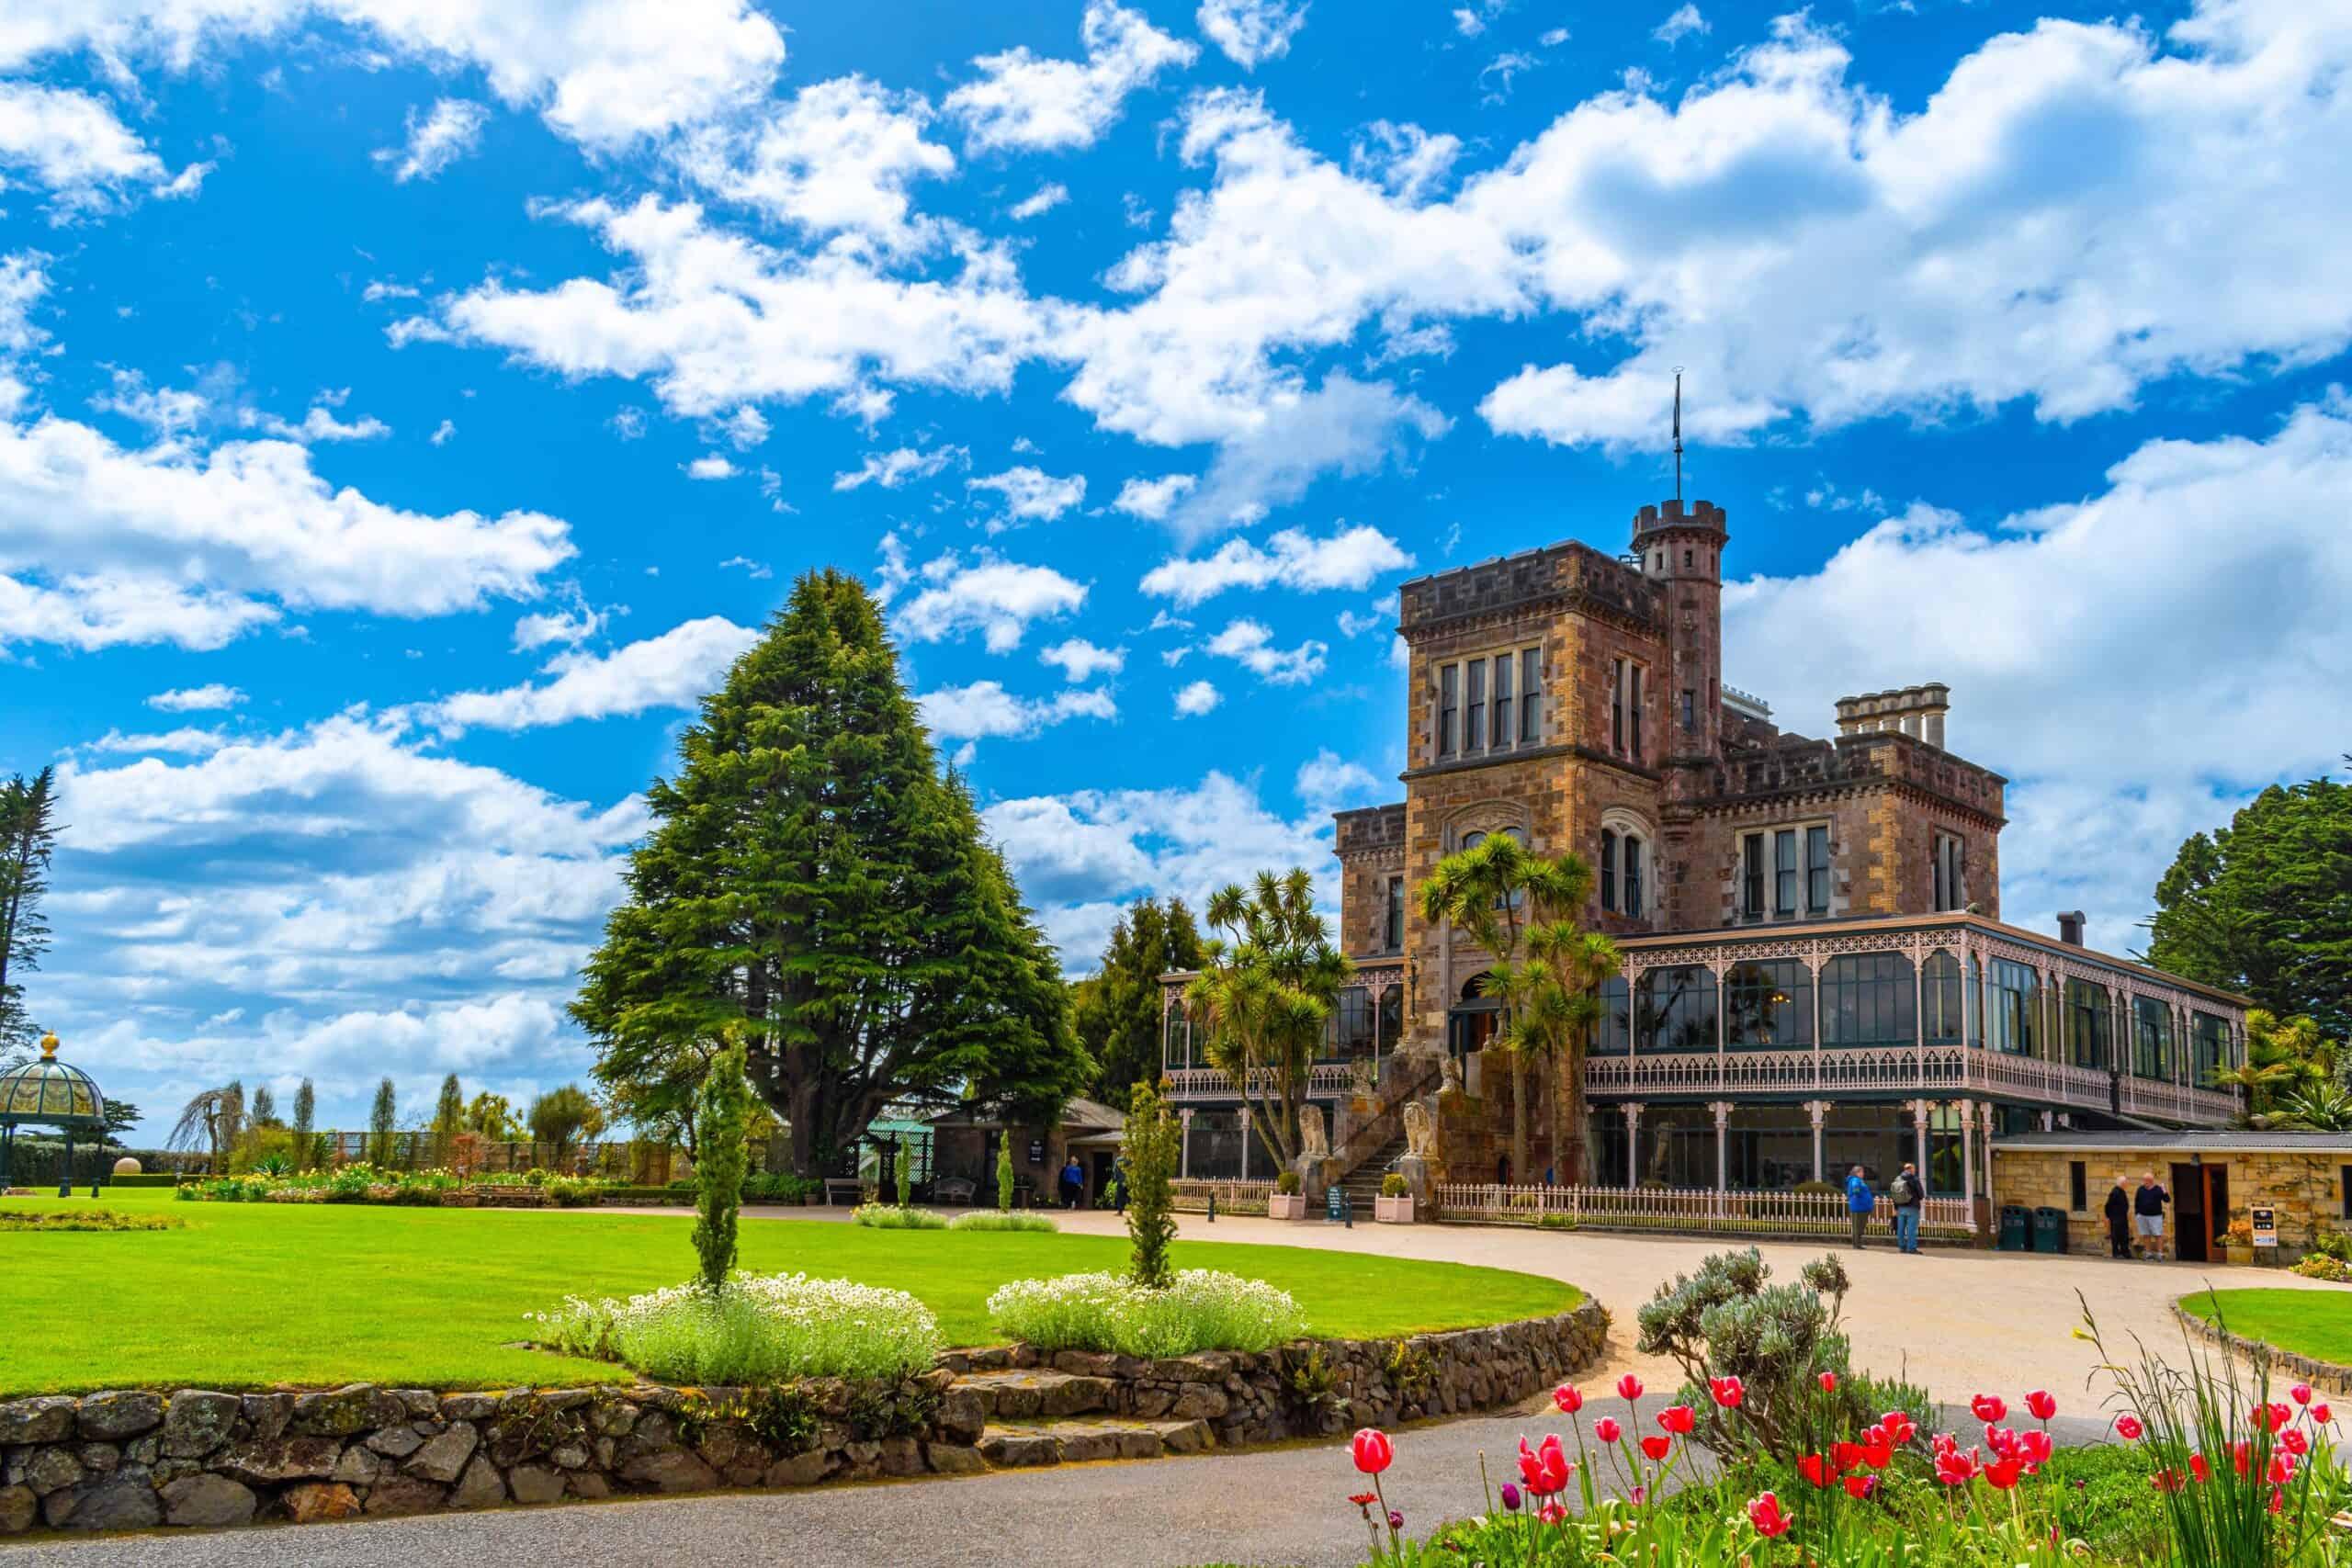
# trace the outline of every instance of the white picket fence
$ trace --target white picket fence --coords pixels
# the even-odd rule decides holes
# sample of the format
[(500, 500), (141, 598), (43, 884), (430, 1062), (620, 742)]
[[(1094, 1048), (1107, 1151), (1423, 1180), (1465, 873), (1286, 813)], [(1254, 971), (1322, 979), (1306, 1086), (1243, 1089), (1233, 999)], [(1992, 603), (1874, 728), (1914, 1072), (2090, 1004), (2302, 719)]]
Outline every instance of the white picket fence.
[[(1840, 1236), (1849, 1234), (1850, 1219), (1842, 1193), (1660, 1189), (1612, 1189), (1580, 1186), (1442, 1183), (1435, 1188), (1436, 1219), (1452, 1223), (1540, 1224), (1550, 1215), (1555, 1225), (1770, 1235)], [(1971, 1239), (1976, 1232), (1969, 1203), (1961, 1199), (1929, 1198), (1923, 1206), (1921, 1234), (1941, 1239)], [(1883, 1195), (1878, 1198), (1871, 1225), (1882, 1234), (1891, 1229), (1893, 1208)]]
[(1218, 1213), (1266, 1215), (1274, 1183), (1271, 1180), (1174, 1179), (1170, 1182), (1172, 1206), (1179, 1211), (1200, 1212), (1207, 1210), (1212, 1194)]

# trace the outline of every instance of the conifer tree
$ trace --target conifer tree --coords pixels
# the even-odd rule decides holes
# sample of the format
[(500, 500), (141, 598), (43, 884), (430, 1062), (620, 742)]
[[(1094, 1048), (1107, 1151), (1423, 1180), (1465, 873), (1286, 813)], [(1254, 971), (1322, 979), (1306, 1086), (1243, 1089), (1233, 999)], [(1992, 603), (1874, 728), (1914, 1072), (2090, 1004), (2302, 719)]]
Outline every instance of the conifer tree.
[(314, 1136), (315, 1091), (312, 1080), (306, 1077), (300, 1082), (293, 1103), (293, 1157), (298, 1168), (307, 1169), (315, 1164), (322, 1163), (318, 1146), (321, 1140)]
[(41, 1032), (24, 1006), (24, 976), (37, 967), (51, 934), (40, 910), (55, 842), (53, 769), (44, 768), (29, 780), (18, 774), (0, 784), (0, 1064), (34, 1045)]
[(1106, 1105), (1125, 1104), (1133, 1082), (1161, 1071), (1163, 1020), (1161, 976), (1170, 972), (1198, 969), (1203, 962), (1202, 942), (1193, 913), (1180, 897), (1161, 902), (1147, 897), (1138, 899), (1117, 921), (1096, 974), (1071, 986), (1073, 1021), (1079, 1041), (1102, 1064), (1091, 1095)]
[(697, 1102), (697, 1217), (693, 1235), (704, 1286), (715, 1293), (724, 1286), (736, 1260), (741, 1190), (749, 1162), (745, 1137), (752, 1097), (744, 1075), (744, 1053), (739, 1045), (718, 1055), (702, 1084)]
[(612, 913), (571, 1012), (599, 1044), (599, 1081), (645, 1112), (651, 1099), (681, 1102), (724, 1045), (743, 1043), (752, 1087), (789, 1129), (792, 1170), (808, 1179), (826, 1175), (886, 1104), (944, 1109), (970, 1097), (1003, 1106), (1015, 1121), (1044, 1121), (1090, 1079), (1092, 1066), (1071, 1032), (1057, 960), (986, 839), (967, 787), (940, 772), (874, 602), (855, 578), (828, 570), (804, 576), (759, 643), (741, 657), (682, 738), (677, 770), (647, 790), (653, 828), (631, 857), (626, 901)]
[(457, 1137), (464, 1131), (465, 1101), (458, 1075), (452, 1073), (446, 1076), (440, 1089), (431, 1127), (433, 1137), (433, 1164), (445, 1168), (452, 1163)]
[(1126, 1217), (1132, 1246), (1130, 1276), (1136, 1284), (1154, 1290), (1167, 1287), (1174, 1278), (1167, 1249), (1175, 1235), (1171, 1180), (1181, 1162), (1181, 1125), (1169, 1111), (1157, 1079), (1148, 1077), (1133, 1085), (1124, 1134), (1130, 1188)]
[(372, 1103), (369, 1118), (368, 1160), (380, 1168), (389, 1168), (394, 1162), (396, 1144), (395, 1131), (396, 1094), (394, 1082), (389, 1076), (380, 1080)]

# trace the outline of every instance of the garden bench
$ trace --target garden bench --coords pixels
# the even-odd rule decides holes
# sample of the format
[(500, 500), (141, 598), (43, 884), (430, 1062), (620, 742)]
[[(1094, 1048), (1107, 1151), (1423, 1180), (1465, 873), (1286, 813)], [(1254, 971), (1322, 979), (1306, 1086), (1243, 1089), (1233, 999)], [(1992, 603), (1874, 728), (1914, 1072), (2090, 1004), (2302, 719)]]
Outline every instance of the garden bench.
[(829, 1206), (846, 1201), (854, 1207), (862, 1199), (862, 1182), (856, 1178), (828, 1178), (824, 1184), (826, 1201)]
[(933, 1194), (936, 1201), (942, 1203), (967, 1206), (972, 1202), (976, 1189), (975, 1183), (967, 1178), (950, 1177), (934, 1183)]

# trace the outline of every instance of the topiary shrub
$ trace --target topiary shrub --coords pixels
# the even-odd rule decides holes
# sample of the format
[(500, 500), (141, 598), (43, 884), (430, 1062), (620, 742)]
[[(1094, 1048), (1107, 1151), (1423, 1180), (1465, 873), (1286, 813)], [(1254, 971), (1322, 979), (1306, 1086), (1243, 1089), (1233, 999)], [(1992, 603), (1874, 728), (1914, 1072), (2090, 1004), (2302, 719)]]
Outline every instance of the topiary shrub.
[(1392, 1199), (1406, 1196), (1410, 1190), (1408, 1183), (1401, 1173), (1390, 1172), (1383, 1178), (1380, 1190), (1381, 1195)]
[(1295, 1195), (1300, 1191), (1302, 1184), (1299, 1175), (1294, 1170), (1283, 1170), (1275, 1180), (1275, 1191), (1286, 1195)]
[[(1673, 1358), (1688, 1377), (1676, 1400), (1701, 1414), (1695, 1438), (1726, 1458), (1763, 1452), (1784, 1463), (1866, 1427), (1889, 1409), (1902, 1409), (1926, 1431), (1937, 1411), (1924, 1392), (1898, 1381), (1879, 1381), (1852, 1371), (1849, 1339), (1839, 1331), (1840, 1313), (1851, 1280), (1834, 1254), (1804, 1266), (1798, 1283), (1774, 1286), (1759, 1252), (1753, 1248), (1708, 1256), (1694, 1273), (1661, 1285), (1639, 1314), (1639, 1350)], [(1738, 1378), (1744, 1395), (1736, 1410), (1724, 1410), (1713, 1397), (1710, 1379)]]

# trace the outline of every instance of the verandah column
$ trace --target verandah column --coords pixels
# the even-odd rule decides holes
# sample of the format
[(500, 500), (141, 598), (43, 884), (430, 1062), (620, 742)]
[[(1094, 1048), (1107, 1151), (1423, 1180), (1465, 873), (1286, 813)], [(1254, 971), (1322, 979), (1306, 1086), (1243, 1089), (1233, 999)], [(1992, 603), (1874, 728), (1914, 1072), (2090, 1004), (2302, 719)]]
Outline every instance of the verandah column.
[(1976, 1185), (1975, 1179), (1975, 1140), (1973, 1136), (1973, 1117), (1963, 1115), (1961, 1128), (1962, 1147), (1963, 1180), (1963, 1198), (1973, 1223)]
[(1816, 1183), (1825, 1180), (1824, 1124), (1828, 1102), (1817, 1100), (1805, 1102), (1810, 1115), (1812, 1134), (1813, 1179)]
[(1638, 1130), (1644, 1107), (1643, 1102), (1628, 1100), (1620, 1107), (1626, 1123), (1628, 1150), (1627, 1155), (1628, 1192), (1638, 1188)]
[(1190, 1127), (1193, 1112), (1191, 1107), (1179, 1110), (1180, 1130), (1180, 1179), (1189, 1179)]
[(1916, 1164), (1923, 1190), (1928, 1169), (1929, 1140), (1928, 1124), (1931, 1101), (1918, 1098), (1911, 1102), (1915, 1120)]
[(1719, 1195), (1727, 1190), (1727, 1122), (1733, 1107), (1730, 1101), (1717, 1100), (1711, 1103), (1714, 1120), (1717, 1162), (1717, 1178), (1716, 1190)]

